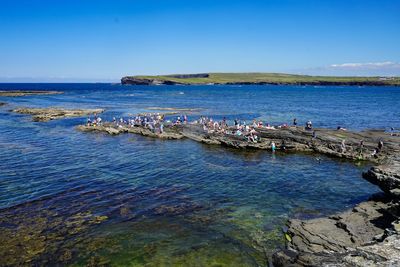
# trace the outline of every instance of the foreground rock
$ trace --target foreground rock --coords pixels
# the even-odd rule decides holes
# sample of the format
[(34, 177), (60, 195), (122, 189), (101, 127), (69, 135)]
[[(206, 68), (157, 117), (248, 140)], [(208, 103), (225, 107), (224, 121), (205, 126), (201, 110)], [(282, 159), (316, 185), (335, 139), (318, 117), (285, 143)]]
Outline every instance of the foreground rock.
[[(156, 134), (144, 127), (138, 126), (133, 127), (119, 126), (110, 123), (99, 126), (78, 126), (78, 130), (104, 132), (109, 134), (134, 133), (157, 138), (172, 139), (187, 138), (208, 144), (228, 146), (240, 149), (270, 149), (273, 141), (276, 145), (278, 150), (287, 151), (316, 153), (355, 161), (366, 160), (376, 165), (363, 174), (364, 178), (380, 187), (385, 194), (380, 195), (360, 204), (351, 210), (326, 218), (320, 218), (309, 220), (290, 220), (285, 235), (287, 242), (286, 249), (276, 252), (272, 260), (275, 266), (400, 266), (400, 201), (400, 137), (391, 135), (383, 131), (369, 131), (357, 132), (323, 129), (315, 129), (316, 136), (313, 137), (312, 131), (308, 131), (301, 128), (287, 128), (274, 130), (258, 129), (260, 141), (256, 143), (250, 142), (240, 136), (205, 132), (201, 126), (188, 124), (164, 127), (164, 135)], [(377, 143), (382, 140), (385, 146), (376, 154), (372, 152), (377, 149)], [(341, 145), (345, 139), (345, 150)], [(363, 145), (359, 144), (363, 139)]]
[(94, 114), (99, 114), (105, 111), (102, 109), (73, 109), (53, 108), (19, 108), (12, 111), (17, 113), (24, 114), (32, 115), (32, 121), (43, 122), (58, 119), (70, 117), (79, 117)]
[(48, 95), (63, 94), (63, 92), (57, 91), (23, 91), (17, 90), (19, 91), (0, 91), (0, 98), (1, 96), (6, 97), (17, 97), (35, 95)]
[(399, 203), (382, 194), (378, 196), (374, 196), (371, 200), (361, 203), (351, 210), (326, 218), (319, 218), (306, 221), (296, 220), (290, 220), (288, 223), (288, 229), (285, 235), (288, 242), (285, 250), (281, 250), (273, 255), (273, 259), (275, 266), (399, 266), (400, 262), (400, 244), (399, 233), (394, 226), (399, 215)]

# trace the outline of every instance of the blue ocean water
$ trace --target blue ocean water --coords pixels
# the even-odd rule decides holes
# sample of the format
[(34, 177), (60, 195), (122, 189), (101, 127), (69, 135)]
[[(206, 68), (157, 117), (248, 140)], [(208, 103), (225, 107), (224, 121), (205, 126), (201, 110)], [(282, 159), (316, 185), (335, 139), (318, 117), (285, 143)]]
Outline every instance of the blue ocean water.
[(189, 115), (189, 120), (201, 114), (219, 118), (250, 120), (256, 118), (275, 124), (290, 122), (295, 116), (301, 124), (310, 119), (318, 127), (344, 127), (354, 129), (400, 127), (400, 89), (390, 87), (305, 87), (283, 86), (125, 86), (109, 84), (0, 84), (0, 90), (61, 90), (65, 94), (18, 97), (0, 97), (0, 101), (9, 104), (0, 108), (0, 237), (0, 265), (21, 265), (25, 260), (35, 264), (108, 265), (156, 266), (165, 265), (198, 265), (255, 266), (265, 264), (270, 254), (284, 243), (281, 228), (288, 218), (310, 218), (331, 214), (349, 208), (379, 191), (376, 187), (363, 180), (360, 174), (369, 167), (325, 157), (319, 163), (312, 154), (272, 154), (266, 151), (238, 150), (201, 144), (188, 140), (165, 141), (134, 135), (111, 136), (77, 132), (74, 127), (85, 122), (85, 117), (51, 121), (46, 123), (32, 122), (30, 117), (9, 112), (12, 108), (21, 106), (38, 107), (58, 106), (74, 108), (105, 108), (104, 119), (149, 111), (149, 107), (197, 108), (202, 110)]

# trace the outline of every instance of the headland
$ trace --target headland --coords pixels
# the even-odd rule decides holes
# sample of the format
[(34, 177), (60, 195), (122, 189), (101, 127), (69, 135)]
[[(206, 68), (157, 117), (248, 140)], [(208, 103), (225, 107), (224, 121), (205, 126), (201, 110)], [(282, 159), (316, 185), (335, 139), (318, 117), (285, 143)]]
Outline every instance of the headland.
[(149, 76), (145, 75), (137, 76), (126, 76), (121, 79), (121, 84), (132, 85), (301, 85), (322, 86), (326, 85), (335, 86), (400, 86), (400, 77), (360, 77), (356, 76), (352, 77), (332, 76), (318, 76), (300, 75), (276, 73), (202, 73), (200, 74), (185, 74), (165, 75)]

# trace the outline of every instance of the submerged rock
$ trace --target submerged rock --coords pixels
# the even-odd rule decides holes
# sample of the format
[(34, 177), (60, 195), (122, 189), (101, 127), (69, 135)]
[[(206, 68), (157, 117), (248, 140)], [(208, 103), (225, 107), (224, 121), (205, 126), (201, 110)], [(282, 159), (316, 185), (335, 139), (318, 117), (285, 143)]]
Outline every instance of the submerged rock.
[(2, 102), (0, 102), (0, 107), (6, 105), (8, 103)]
[(19, 90), (17, 91), (0, 91), (0, 96), (7, 97), (18, 97), (22, 96), (39, 95), (50, 95), (59, 94), (63, 94), (63, 92), (59, 91), (23, 91)]
[(94, 114), (99, 114), (105, 111), (102, 109), (74, 109), (54, 108), (19, 108), (12, 111), (14, 112), (24, 114), (32, 115), (33, 121), (42, 122), (46, 122), (46, 121), (58, 119), (70, 117), (79, 117)]

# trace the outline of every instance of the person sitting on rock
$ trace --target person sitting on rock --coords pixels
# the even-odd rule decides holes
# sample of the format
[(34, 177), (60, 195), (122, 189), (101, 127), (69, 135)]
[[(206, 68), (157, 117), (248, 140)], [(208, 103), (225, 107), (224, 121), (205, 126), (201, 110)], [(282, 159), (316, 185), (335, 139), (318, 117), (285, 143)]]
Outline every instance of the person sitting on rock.
[(256, 143), (253, 133), (250, 132), (248, 136), (247, 135), (248, 140), (246, 141)]
[(280, 146), (283, 151), (286, 151), (286, 144), (285, 140), (282, 140), (281, 146)]
[(235, 119), (234, 121), (234, 125), (237, 130), (239, 126), (239, 122), (238, 119)]
[(307, 121), (305, 129), (308, 130), (312, 130), (312, 123), (309, 119), (309, 121)]

